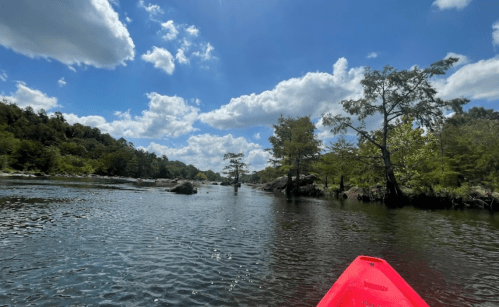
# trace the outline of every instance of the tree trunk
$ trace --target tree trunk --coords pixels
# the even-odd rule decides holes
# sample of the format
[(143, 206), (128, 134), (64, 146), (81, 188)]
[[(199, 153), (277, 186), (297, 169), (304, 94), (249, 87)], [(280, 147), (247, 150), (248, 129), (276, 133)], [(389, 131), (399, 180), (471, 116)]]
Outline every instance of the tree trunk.
[(344, 175), (341, 175), (340, 180), (339, 194), (340, 193), (341, 193), (345, 190), (344, 185)]
[(293, 193), (294, 195), (298, 195), (299, 194), (300, 186), (299, 178), (300, 174), (299, 161), (298, 157), (296, 160), (296, 178), (295, 183), (293, 189)]
[(292, 187), (293, 189), (292, 176), (292, 172), (290, 171), (288, 171), (288, 176), (286, 188), (286, 195), (289, 196), (291, 195)]
[(402, 191), (399, 186), (393, 171), (393, 167), (391, 163), (390, 152), (386, 148), (383, 152), (383, 158), (385, 167), (386, 185), (386, 195), (385, 202), (396, 205), (404, 199), (404, 195)]
[(328, 187), (327, 174), (325, 177), (325, 188), (327, 188)]

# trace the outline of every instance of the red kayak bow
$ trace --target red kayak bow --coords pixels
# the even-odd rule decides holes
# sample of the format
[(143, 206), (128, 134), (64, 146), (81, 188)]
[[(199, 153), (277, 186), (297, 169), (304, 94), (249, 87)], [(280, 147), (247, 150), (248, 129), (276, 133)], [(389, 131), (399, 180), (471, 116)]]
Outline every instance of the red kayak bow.
[(379, 258), (364, 256), (358, 256), (349, 266), (338, 279), (316, 307), (388, 307), (392, 306), (405, 307), (430, 307), (393, 268), (384, 260)]

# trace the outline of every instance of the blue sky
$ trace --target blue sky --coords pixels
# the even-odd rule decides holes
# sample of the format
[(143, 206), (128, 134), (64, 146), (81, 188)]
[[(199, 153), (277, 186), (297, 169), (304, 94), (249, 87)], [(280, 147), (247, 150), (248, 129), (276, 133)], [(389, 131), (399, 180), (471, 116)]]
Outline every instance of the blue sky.
[[(251, 171), (262, 169), (270, 156), (263, 150), (269, 147), (268, 137), (273, 133), (272, 126), (280, 115), (295, 117), (309, 115), (317, 126), (320, 138), (327, 143), (333, 136), (319, 119), (324, 112), (341, 113), (340, 100), (361, 98), (364, 67), (380, 70), (387, 64), (398, 69), (424, 68), (451, 55), (461, 60), (445, 75), (431, 80), (442, 99), (449, 99), (463, 96), (472, 100), (466, 109), (472, 106), (499, 109), (499, 7), (498, 1), (464, 0), (410, 1), (391, 0), (377, 1), (353, 0), (348, 1), (230, 0), (182, 0), (160, 1), (138, 0), (77, 0), (69, 1), (0, 0), (0, 96), (23, 107), (30, 105), (36, 110), (44, 108), (49, 114), (60, 110), (68, 122), (93, 126), (117, 138), (124, 137), (140, 148), (207, 170), (220, 171), (224, 165), (222, 158), (225, 152), (244, 152)], [(377, 119), (367, 123), (375, 127)]]

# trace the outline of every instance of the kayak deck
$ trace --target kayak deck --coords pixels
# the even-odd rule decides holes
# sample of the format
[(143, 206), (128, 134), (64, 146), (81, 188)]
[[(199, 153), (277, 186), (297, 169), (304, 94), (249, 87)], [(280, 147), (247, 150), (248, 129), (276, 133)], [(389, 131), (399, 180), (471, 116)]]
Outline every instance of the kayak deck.
[(405, 307), (430, 307), (395, 270), (384, 260), (379, 258), (364, 256), (358, 256), (343, 273), (334, 284), (319, 303), (316, 307), (388, 307), (392, 306)]

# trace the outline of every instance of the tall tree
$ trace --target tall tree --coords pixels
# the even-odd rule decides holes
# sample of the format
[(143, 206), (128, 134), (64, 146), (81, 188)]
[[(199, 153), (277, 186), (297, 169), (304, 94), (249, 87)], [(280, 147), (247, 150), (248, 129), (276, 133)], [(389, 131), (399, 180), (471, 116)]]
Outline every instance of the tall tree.
[[(351, 117), (339, 114), (335, 115), (328, 113), (323, 115), (324, 125), (333, 127), (332, 132), (336, 134), (342, 132), (346, 132), (348, 128), (353, 129), (361, 139), (366, 139), (381, 151), (384, 167), (387, 194), (387, 198), (398, 198), (404, 196), (396, 179), (391, 159), (391, 152), (387, 140), (392, 128), (390, 123), (400, 117), (410, 115), (421, 125), (431, 129), (435, 124), (444, 117), (442, 108), (453, 109), (460, 112), (463, 105), (470, 101), (464, 98), (458, 98), (445, 101), (439, 98), (434, 98), (437, 92), (429, 83), (429, 78), (438, 75), (443, 75), (459, 59), (455, 58), (449, 58), (431, 64), (429, 68), (421, 70), (416, 67), (410, 71), (405, 70), (399, 71), (387, 65), (382, 72), (366, 67), (364, 79), (360, 82), (364, 89), (364, 97), (357, 100), (344, 100), (340, 102), (346, 112), (357, 117), (359, 124), (353, 123)], [(365, 121), (367, 117), (380, 115), (382, 119), (379, 130), (367, 131)], [(381, 141), (376, 140), (375, 135), (376, 131), (381, 132)]]
[(291, 173), (294, 171), (296, 175), (296, 180), (295, 191), (299, 186), (300, 171), (305, 171), (310, 162), (319, 158), (321, 142), (314, 133), (315, 126), (311, 121), (309, 116), (294, 118), (284, 118), (281, 116), (278, 120), (278, 125), (273, 125), (275, 134), (268, 139), (273, 147), (267, 150), (271, 152), (274, 159), (270, 161), (281, 165), (281, 169), (288, 172), (288, 178), (291, 178)]
[(242, 162), (242, 158), (244, 157), (244, 153), (237, 153), (239, 154), (232, 153), (228, 153), (224, 154), (224, 160), (229, 160), (230, 164), (224, 167), (224, 171), (223, 173), (228, 175), (229, 177), (235, 181), (233, 181), (236, 185), (239, 181), (239, 178), (240, 174), (244, 174), (247, 173), (246, 166), (246, 164)]
[(355, 149), (352, 143), (347, 141), (342, 135), (336, 142), (330, 144), (329, 148), (331, 155), (325, 158), (326, 162), (328, 161), (332, 167), (333, 171), (340, 177), (339, 182), (339, 193), (342, 193), (344, 190), (344, 182), (345, 178), (348, 174), (352, 168), (352, 159), (355, 154)]

